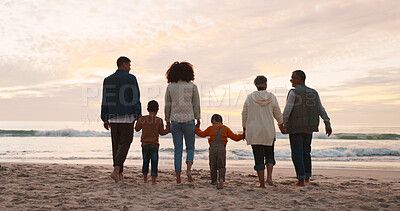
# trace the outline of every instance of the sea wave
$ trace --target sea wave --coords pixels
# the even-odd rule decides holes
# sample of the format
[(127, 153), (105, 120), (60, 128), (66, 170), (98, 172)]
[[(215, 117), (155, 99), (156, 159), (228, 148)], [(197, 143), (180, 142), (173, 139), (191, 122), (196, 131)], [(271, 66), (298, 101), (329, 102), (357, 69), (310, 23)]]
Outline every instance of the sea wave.
[[(394, 157), (400, 157), (400, 148), (391, 149), (385, 148), (331, 148), (327, 149), (313, 149), (311, 153), (312, 157), (317, 158), (338, 158), (353, 157), (351, 158), (358, 157), (381, 157), (385, 156)], [(252, 150), (244, 150), (236, 149), (234, 150), (228, 150), (227, 155), (233, 159), (235, 158), (239, 159), (247, 157), (253, 157)], [(285, 157), (290, 158), (291, 154), (290, 149), (282, 149), (276, 150), (275, 148), (275, 157)]]
[[(110, 137), (110, 132), (108, 131), (80, 130), (71, 129), (51, 130), (0, 130), (0, 137)], [(365, 140), (400, 140), (400, 134), (380, 134), (376, 133), (372, 134), (364, 133), (337, 133), (329, 137), (325, 134), (321, 132), (312, 134), (314, 139), (330, 139)], [(288, 139), (289, 135), (276, 132), (276, 139)], [(162, 138), (172, 138), (172, 134), (166, 134), (168, 135), (162, 136)], [(141, 132), (135, 132), (135, 136), (137, 137), (141, 135)]]
[(338, 133), (334, 135), (333, 138), (339, 139), (360, 140), (400, 140), (400, 134), (371, 134), (353, 133)]
[[(159, 152), (171, 153), (174, 153), (175, 149), (173, 148), (161, 148), (160, 147)], [(195, 153), (199, 153), (199, 154), (208, 152), (208, 149), (195, 149), (195, 151), (194, 149)]]
[[(367, 148), (333, 148), (331, 149), (317, 149), (312, 151), (311, 154), (314, 161), (391, 161), (400, 161), (400, 148), (395, 149), (379, 148), (375, 148), (371, 149)], [(19, 159), (28, 160), (99, 160), (112, 159), (112, 156), (108, 153), (104, 153), (97, 155), (70, 155), (64, 154), (55, 156), (56, 151), (46, 153), (40, 150), (35, 151), (7, 151), (4, 153), (0, 153), (2, 159), (11, 160)], [(240, 150), (237, 149), (233, 150), (228, 150), (226, 156), (227, 160), (254, 160), (253, 155), (251, 150)], [(275, 159), (283, 161), (291, 161), (290, 149), (281, 149), (279, 150), (275, 150)], [(159, 154), (160, 160), (174, 160), (174, 151), (168, 148), (168, 150), (160, 150)], [(208, 150), (202, 149), (196, 151), (196, 160), (209, 160)], [(141, 160), (142, 158), (140, 153), (131, 153), (127, 159), (130, 160)]]
[(108, 137), (110, 136), (110, 132), (104, 131), (106, 132), (102, 132), (90, 130), (82, 131), (83, 130), (68, 129), (62, 129), (60, 130), (0, 130), (0, 137), (53, 137)]
[(395, 149), (381, 148), (334, 148), (330, 149), (317, 149), (312, 151), (312, 156), (315, 157), (322, 157), (320, 158), (327, 157), (362, 157), (383, 156), (400, 156), (400, 148)]
[[(313, 133), (313, 139), (330, 139), (359, 140), (400, 140), (400, 134), (382, 133), (383, 134), (375, 133), (336, 133), (328, 137), (325, 133), (321, 132), (315, 132), (317, 133)], [(288, 134), (276, 133), (276, 138), (279, 139), (288, 139), (289, 135)]]

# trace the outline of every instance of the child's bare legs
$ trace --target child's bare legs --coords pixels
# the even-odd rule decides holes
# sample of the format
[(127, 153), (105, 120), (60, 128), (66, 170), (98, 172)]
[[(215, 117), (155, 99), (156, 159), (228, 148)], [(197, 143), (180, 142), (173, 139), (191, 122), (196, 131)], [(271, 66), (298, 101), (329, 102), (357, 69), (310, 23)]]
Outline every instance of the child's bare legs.
[(120, 180), (124, 180), (124, 177), (122, 172), (120, 172), (119, 175)]
[(187, 161), (187, 171), (191, 171), (192, 166), (193, 164), (193, 162), (189, 161)]
[(274, 185), (272, 179), (273, 165), (274, 167), (273, 163), (267, 163), (267, 181), (266, 181), (268, 185), (272, 186)]
[(193, 182), (192, 173), (191, 175), (191, 170), (193, 163), (194, 162), (189, 161), (185, 162), (187, 163), (187, 174), (188, 180), (189, 182)]
[(152, 176), (152, 185), (156, 185), (157, 184), (156, 179), (157, 177), (156, 176)]
[(176, 180), (177, 184), (180, 184), (181, 182), (181, 172), (176, 172)]
[(147, 183), (148, 181), (148, 175), (146, 174), (143, 175), (144, 181), (144, 183)]
[(305, 183), (309, 183), (310, 182), (310, 178), (308, 177), (305, 178)]

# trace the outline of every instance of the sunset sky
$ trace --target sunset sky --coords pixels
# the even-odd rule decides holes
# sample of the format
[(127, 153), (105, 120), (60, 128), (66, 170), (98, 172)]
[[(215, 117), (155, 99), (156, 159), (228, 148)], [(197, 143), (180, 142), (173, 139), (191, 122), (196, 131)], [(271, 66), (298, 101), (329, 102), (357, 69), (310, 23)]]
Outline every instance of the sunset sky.
[(268, 90), (275, 93), (283, 110), (287, 92), (291, 86), (289, 81), (292, 70), (301, 69), (307, 73), (306, 84), (318, 90), (325, 108), (334, 124), (356, 123), (400, 126), (400, 1), (371, 0), (303, 1), (268, 1), (264, 0), (236, 1), (231, 0), (211, 1), (204, 0), (132, 1), (58, 1), (36, 0), (28, 1), (0, 0), (0, 121), (18, 120), (23, 121), (33, 120), (72, 121), (99, 121), (102, 80), (116, 70), (115, 60), (122, 55), (132, 59), (132, 74), (136, 75), (141, 89), (141, 99), (144, 110), (148, 100), (157, 99), (163, 108), (166, 83), (165, 72), (173, 61), (190, 61), (195, 67), (195, 83), (199, 86), (203, 119), (208, 123), (210, 114), (219, 113), (240, 125), (240, 114), (246, 95), (254, 90), (253, 80), (259, 73), (268, 77)]

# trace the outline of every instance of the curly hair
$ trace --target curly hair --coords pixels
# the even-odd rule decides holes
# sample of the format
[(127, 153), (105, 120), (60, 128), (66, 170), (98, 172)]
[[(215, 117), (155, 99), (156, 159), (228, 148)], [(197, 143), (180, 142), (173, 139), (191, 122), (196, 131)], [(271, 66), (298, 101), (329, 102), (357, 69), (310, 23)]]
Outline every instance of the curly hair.
[(185, 61), (183, 62), (179, 62), (177, 61), (173, 63), (167, 71), (166, 74), (166, 76), (168, 83), (172, 83), (177, 82), (180, 80), (184, 81), (189, 82), (194, 80), (194, 74), (193, 65), (190, 63)]

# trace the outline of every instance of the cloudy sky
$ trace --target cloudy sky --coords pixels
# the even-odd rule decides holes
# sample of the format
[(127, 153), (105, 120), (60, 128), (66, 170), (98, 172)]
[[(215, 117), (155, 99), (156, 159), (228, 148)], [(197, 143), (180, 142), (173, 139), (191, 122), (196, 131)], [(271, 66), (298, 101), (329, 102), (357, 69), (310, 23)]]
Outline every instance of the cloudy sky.
[(240, 124), (240, 112), (246, 95), (255, 89), (252, 82), (256, 75), (263, 74), (268, 78), (268, 90), (276, 94), (283, 109), (286, 95), (290, 87), (289, 79), (292, 70), (301, 69), (307, 73), (306, 83), (320, 92), (322, 101), (334, 124), (355, 124), (400, 125), (400, 1), (371, 0), (353, 1), (346, 0), (308, 1), (265, 0), (237, 1), (232, 0), (210, 1), (205, 0), (181, 1), (131, 1), (50, 1), (46, 0), (18, 1), (0, 0), (0, 121), (21, 120), (99, 121), (102, 79), (116, 70), (115, 60), (122, 54), (132, 59), (132, 73), (138, 77), (144, 106), (151, 99), (157, 99), (162, 105), (166, 84), (165, 73), (172, 62), (187, 60), (195, 66), (195, 82), (200, 88), (203, 119), (207, 121), (211, 113), (220, 113), (230, 120), (230, 124)]

